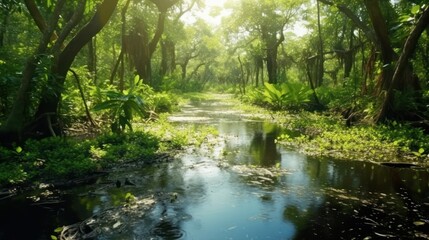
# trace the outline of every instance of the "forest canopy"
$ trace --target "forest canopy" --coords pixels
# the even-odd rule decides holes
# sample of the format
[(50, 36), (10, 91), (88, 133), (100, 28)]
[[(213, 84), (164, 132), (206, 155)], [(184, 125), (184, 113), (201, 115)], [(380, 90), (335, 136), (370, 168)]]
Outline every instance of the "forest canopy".
[(423, 0), (351, 0), (244, 0), (224, 1), (182, 0), (81, 0), (77, 1), (25, 0), (0, 0), (0, 138), (3, 145), (28, 139), (62, 135), (67, 124), (83, 119), (95, 128), (105, 118), (113, 131), (132, 130), (132, 117), (148, 118), (159, 112), (171, 110), (166, 94), (210, 90), (235, 92), (245, 100), (277, 110), (324, 109), (343, 114), (348, 125), (357, 119), (377, 123), (384, 123), (391, 120), (405, 121), (428, 130), (429, 78), (429, 5)]

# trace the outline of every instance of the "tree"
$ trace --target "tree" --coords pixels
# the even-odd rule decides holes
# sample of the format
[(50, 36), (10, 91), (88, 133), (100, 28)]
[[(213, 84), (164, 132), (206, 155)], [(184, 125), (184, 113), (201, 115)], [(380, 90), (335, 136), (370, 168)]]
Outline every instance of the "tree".
[(174, 5), (180, 1), (178, 0), (149, 0), (157, 7), (158, 13), (158, 18), (155, 30), (152, 37), (150, 37), (149, 24), (149, 19), (140, 18), (136, 19), (134, 27), (125, 38), (125, 50), (132, 60), (139, 76), (145, 83), (150, 85), (152, 81), (152, 68), (151, 63), (152, 57), (163, 34), (168, 10)]
[[(429, 5), (422, 8), (421, 15), (418, 19), (413, 30), (410, 33), (403, 46), (402, 51), (396, 64), (393, 76), (385, 97), (380, 111), (377, 117), (376, 121), (384, 121), (385, 119), (393, 117), (395, 111), (392, 107), (394, 100), (394, 91), (400, 83), (402, 81), (407, 81), (407, 85), (411, 85), (418, 84), (414, 75), (411, 75), (409, 67), (409, 61), (413, 54), (416, 48), (418, 40), (423, 32), (429, 25)], [(419, 87), (414, 87), (414, 89), (419, 89)], [(397, 90), (404, 90), (403, 88)]]
[(260, 39), (264, 53), (264, 60), (266, 61), (266, 65), (269, 83), (277, 83), (278, 79), (278, 64), (277, 62), (278, 48), (285, 39), (284, 34), (285, 27), (289, 24), (296, 18), (302, 4), (302, 1), (289, 1), (285, 0), (281, 1), (267, 1), (269, 0), (259, 1), (253, 0), (251, 1), (242, 1), (239, 9), (234, 10), (238, 12), (233, 15), (236, 20), (236, 32), (240, 35), (249, 37), (252, 39)]
[[(367, 0), (363, 1), (363, 7), (366, 11), (368, 22), (371, 24), (367, 24), (362, 18), (343, 3), (339, 2), (333, 2), (326, 0), (318, 0), (324, 3), (336, 7), (343, 13), (352, 20), (355, 25), (362, 31), (380, 53), (381, 69), (381, 75), (378, 81), (377, 93), (380, 97), (382, 103), (379, 111), (375, 119), (376, 122), (380, 122), (400, 116), (407, 118), (412, 118), (414, 114), (405, 109), (395, 109), (395, 93), (404, 94), (411, 91), (413, 97), (411, 101), (416, 102), (419, 97), (420, 84), (414, 73), (410, 60), (416, 48), (419, 39), (424, 30), (429, 23), (428, 16), (428, 6), (424, 4), (421, 10), (414, 13), (416, 20), (411, 31), (406, 29), (406, 24), (402, 24), (394, 27), (393, 23), (398, 20), (398, 15), (389, 1)], [(392, 33), (392, 30), (396, 30), (408, 31), (403, 38)], [(394, 49), (398, 47), (402, 49), (400, 54), (396, 53)], [(419, 5), (408, 5), (409, 8), (413, 7), (419, 9)]]
[(1, 0), (0, 3), (0, 48), (4, 47), (4, 42), (5, 36), (8, 26), (9, 19), (11, 14), (17, 10), (20, 9), (20, 3), (16, 0)]
[[(67, 2), (75, 11), (66, 21), (60, 29), (59, 25), (60, 15), (65, 8), (67, 0), (60, 0), (55, 3), (53, 10), (48, 18), (44, 18), (40, 12), (39, 8), (34, 0), (25, 0), (26, 6), (30, 14), (42, 33), (37, 49), (31, 55), (26, 62), (21, 79), (21, 85), (17, 94), (11, 111), (7, 118), (6, 122), (1, 126), (0, 132), (2, 142), (7, 143), (14, 141), (19, 141), (33, 134), (37, 134), (41, 136), (56, 135), (60, 133), (60, 128), (58, 124), (58, 108), (66, 76), (76, 56), (79, 52), (107, 23), (110, 17), (118, 4), (118, 0), (105, 0), (99, 4), (91, 19), (83, 26), (77, 29), (85, 10), (85, 0), (74, 2)], [(39, 99), (29, 99), (29, 93), (33, 90), (32, 81), (37, 75), (38, 65), (43, 56), (50, 56), (51, 61), (51, 65), (48, 69), (48, 78), (45, 89)], [(67, 38), (71, 36), (73, 30), (78, 32), (66, 43)], [(38, 101), (38, 107), (34, 110), (29, 109)], [(59, 29), (59, 35), (55, 34), (55, 29)], [(31, 117), (29, 112), (34, 112)]]
[(173, 13), (172, 16), (166, 24), (166, 29), (163, 37), (161, 40), (161, 65), (159, 69), (160, 76), (162, 79), (165, 75), (173, 73), (173, 72), (178, 64), (176, 64), (176, 44), (184, 39), (183, 33), (184, 25), (180, 20), (185, 14), (189, 12), (193, 9), (195, 5), (199, 5), (201, 4), (200, 0), (193, 0), (190, 2), (178, 2), (177, 7)]

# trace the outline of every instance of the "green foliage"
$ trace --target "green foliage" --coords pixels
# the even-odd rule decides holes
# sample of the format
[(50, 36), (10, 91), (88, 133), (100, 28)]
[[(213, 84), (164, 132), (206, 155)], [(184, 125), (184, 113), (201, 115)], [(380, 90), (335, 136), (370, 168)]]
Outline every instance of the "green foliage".
[(125, 196), (125, 200), (128, 204), (129, 203), (136, 201), (137, 198), (131, 193), (127, 192)]
[(346, 127), (341, 119), (309, 113), (301, 113), (297, 116), (289, 119), (285, 123), (291, 131), (285, 132), (278, 138), (278, 142), (285, 145), (292, 146), (309, 155), (317, 155), (356, 160), (356, 159), (376, 161), (406, 161), (407, 159), (424, 158), (425, 149), (429, 149), (429, 137), (422, 130), (394, 122), (388, 125), (372, 126), (362, 126)]
[(250, 101), (255, 104), (266, 105), (275, 110), (296, 110), (301, 108), (305, 108), (311, 102), (312, 96), (312, 90), (307, 86), (303, 84), (294, 82), (292, 83), (272, 84), (268, 83), (264, 83), (264, 87), (263, 91), (254, 90), (249, 92), (246, 98), (251, 100)]
[(111, 131), (117, 133), (124, 132), (127, 126), (132, 132), (132, 121), (136, 113), (141, 117), (144, 117), (144, 104), (143, 99), (139, 95), (134, 93), (135, 88), (130, 88), (132, 89), (123, 93), (116, 91), (109, 91), (105, 92), (106, 97), (107, 95), (108, 100), (98, 104), (93, 108), (94, 111), (109, 110), (111, 114), (112, 118)]
[[(184, 146), (190, 145), (194, 145), (198, 146), (206, 140), (208, 136), (218, 134), (216, 130), (213, 126), (205, 126), (207, 125), (199, 126), (184, 125), (178, 126), (175, 124), (170, 123), (166, 115), (162, 114), (156, 121), (150, 122), (145, 126), (145, 130), (151, 134), (157, 136), (160, 141), (160, 150), (163, 151), (170, 149), (180, 149)], [(198, 98), (197, 95), (193, 97)]]
[(260, 89), (252, 87), (246, 89), (246, 94), (242, 96), (242, 99), (244, 102), (254, 104), (258, 106), (264, 106), (265, 104), (265, 97), (263, 93)]
[(28, 140), (24, 146), (14, 149), (0, 148), (0, 155), (5, 161), (0, 163), (0, 185), (4, 185), (22, 183), (36, 179), (45, 180), (49, 180), (61, 178), (71, 178), (87, 174), (97, 168), (96, 163), (89, 158), (89, 147), (88, 142), (78, 142), (70, 140), (65, 140), (61, 138), (48, 138), (39, 141), (33, 140)]
[(41, 181), (55, 181), (61, 179), (61, 181), (84, 176), (99, 169), (108, 167), (112, 164), (116, 164), (126, 161), (151, 161), (154, 157), (159, 148), (159, 139), (147, 133), (139, 132), (133, 132), (128, 134), (118, 134), (112, 133), (104, 134), (93, 140), (89, 140), (81, 141), (56, 137), (39, 140), (29, 140), (25, 142), (24, 146), (11, 149), (0, 147), (0, 182), (0, 186), (12, 185), (32, 182), (36, 180)]
[[(26, 181), (28, 177), (28, 175), (24, 170), (22, 165), (17, 163), (11, 162), (3, 162), (1, 163), (0, 164), (0, 186), (5, 186), (18, 184), (22, 183)], [(4, 149), (1, 150), (4, 151)], [(7, 159), (10, 160), (12, 159)]]
[(92, 147), (90, 151), (93, 158), (102, 160), (103, 164), (118, 163), (118, 162), (140, 160), (148, 160), (154, 156), (159, 147), (159, 139), (156, 137), (147, 133), (137, 131), (125, 134), (111, 133), (104, 134), (98, 137), (95, 144)]
[(401, 113), (416, 112), (421, 107), (416, 99), (417, 94), (412, 91), (406, 90), (402, 91), (395, 91), (394, 94), (394, 98), (395, 100), (393, 104), (393, 108), (396, 112)]
[(56, 137), (39, 140), (28, 140), (23, 148), (23, 155), (22, 159), (25, 164), (27, 164), (25, 170), (30, 174), (31, 178), (48, 179), (46, 180), (57, 179), (61, 177), (72, 178), (87, 174), (97, 168), (97, 164), (90, 158), (89, 152), (90, 144), (88, 141), (79, 142)]

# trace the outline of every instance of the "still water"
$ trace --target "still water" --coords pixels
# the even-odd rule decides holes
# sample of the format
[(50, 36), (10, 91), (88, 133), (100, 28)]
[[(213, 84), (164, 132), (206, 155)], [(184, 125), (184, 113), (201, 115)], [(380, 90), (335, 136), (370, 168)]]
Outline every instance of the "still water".
[[(99, 221), (96, 239), (312, 239), (429, 239), (429, 173), (427, 169), (407, 169), (393, 168), (372, 163), (356, 161), (345, 161), (308, 157), (275, 144), (275, 139), (283, 129), (272, 123), (255, 120), (222, 101), (226, 94), (213, 101), (205, 101), (185, 106), (182, 112), (171, 117), (171, 121), (179, 125), (192, 124), (196, 130), (203, 125), (213, 125), (218, 131), (222, 140), (210, 141), (197, 149), (191, 149), (180, 155), (176, 161), (151, 166), (123, 169), (99, 180), (97, 184), (75, 188), (59, 192), (51, 204), (35, 204), (25, 196), (1, 201), (0, 239), (49, 239), (56, 227), (80, 222), (93, 216), (92, 221)], [(123, 197), (130, 193), (138, 199), (150, 199), (151, 203), (147, 208), (131, 207), (127, 210), (117, 211), (125, 202)], [(116, 187), (114, 181), (127, 179), (133, 184)]]

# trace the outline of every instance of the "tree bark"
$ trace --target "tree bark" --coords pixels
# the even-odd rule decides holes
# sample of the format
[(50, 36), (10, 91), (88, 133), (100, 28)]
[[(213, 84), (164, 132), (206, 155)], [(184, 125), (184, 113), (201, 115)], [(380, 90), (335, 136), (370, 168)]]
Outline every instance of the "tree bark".
[(324, 60), (325, 62), (324, 55), (324, 47), (322, 35), (321, 20), (320, 8), (320, 4), (319, 0), (317, 0), (317, 10), (318, 14), (317, 18), (318, 34), (318, 56), (317, 66), (316, 83), (316, 87), (318, 87), (322, 86), (323, 82), (324, 72)]
[(66, 2), (65, 0), (59, 0), (56, 5), (49, 24), (50, 25), (44, 24), (45, 28), (37, 48), (33, 54), (27, 59), (21, 79), (21, 84), (14, 101), (12, 109), (6, 120), (5, 124), (1, 126), (0, 132), (2, 144), (14, 141), (23, 141), (23, 136), (24, 126), (28, 121), (28, 115), (30, 103), (30, 99), (29, 97), (32, 87), (31, 82), (36, 73), (37, 63), (46, 52), (48, 45), (51, 40), (51, 37), (58, 22), (61, 10)]
[[(58, 56), (58, 58), (52, 69), (52, 77), (50, 77), (49, 86), (57, 86), (50, 91), (46, 91), (43, 95), (41, 99), (34, 119), (37, 119), (36, 128), (33, 130), (39, 131), (42, 136), (46, 136), (49, 131), (47, 131), (48, 127), (45, 121), (43, 121), (43, 116), (49, 114), (54, 113), (53, 120), (53, 124), (58, 124), (58, 108), (66, 76), (76, 56), (80, 51), (107, 23), (117, 6), (118, 0), (104, 0), (98, 7), (94, 15), (91, 19), (72, 39), (65, 48)], [(60, 133), (60, 129), (54, 129), (59, 135)]]
[[(427, 26), (429, 26), (429, 6), (427, 6), (420, 17), (415, 27), (410, 34), (407, 39), (402, 50), (402, 52), (396, 65), (394, 74), (390, 85), (387, 92), (380, 111), (376, 119), (377, 122), (381, 122), (389, 118), (391, 118), (394, 113), (394, 109), (392, 108), (394, 100), (394, 91), (399, 82), (405, 78), (407, 80), (406, 71), (409, 64), (409, 60), (414, 53), (419, 39), (421, 35)], [(415, 84), (414, 82), (409, 84)]]
[(372, 30), (362, 21), (360, 19), (354, 12), (345, 5), (343, 4), (337, 4), (327, 0), (317, 0), (328, 5), (337, 7), (340, 11), (350, 19), (358, 28), (362, 30), (365, 35), (372, 43), (376, 44), (377, 42), (377, 38), (373, 30)]
[[(136, 70), (138, 74), (145, 84), (153, 85), (152, 80), (152, 76), (151, 63), (152, 57), (161, 38), (164, 31), (165, 21), (167, 13), (166, 14), (167, 9), (159, 12), (158, 19), (157, 27), (154, 35), (150, 41), (149, 40), (148, 32), (143, 21), (139, 27), (136, 27), (136, 30), (128, 36), (126, 50), (133, 60)], [(157, 5), (158, 9), (164, 9), (164, 4), (157, 1), (152, 1)], [(178, 2), (176, 1), (170, 1), (173, 2)]]
[(4, 10), (2, 14), (2, 17), (0, 25), (0, 48), (4, 47), (5, 43), (5, 37), (9, 20), (10, 11)]
[(125, 70), (124, 61), (124, 57), (126, 49), (126, 14), (128, 10), (131, 0), (127, 0), (127, 1), (121, 11), (121, 50), (117, 60), (112, 71), (110, 78), (110, 84), (113, 85), (115, 76), (117, 72), (119, 65), (121, 66), (119, 78), (118, 89), (121, 93), (123, 91), (125, 86), (124, 79)]
[(262, 35), (267, 47), (266, 52), (267, 69), (268, 77), (268, 82), (271, 84), (275, 84), (278, 82), (278, 78), (277, 71), (278, 66), (277, 62), (278, 48), (285, 38), (283, 32), (284, 24), (281, 29), (279, 31), (280, 35), (280, 39), (276, 39), (277, 33), (270, 33), (265, 30), (262, 31)]
[(381, 52), (381, 57), (383, 66), (382, 77), (379, 91), (387, 90), (391, 84), (393, 73), (393, 68), (392, 63), (395, 58), (395, 53), (392, 47), (391, 42), (389, 38), (388, 27), (385, 20), (384, 16), (382, 14), (378, 0), (364, 0), (365, 5), (367, 10), (377, 37), (379, 48)]

